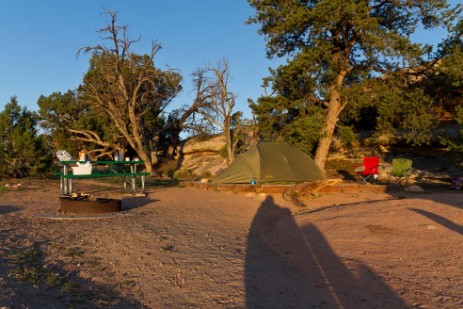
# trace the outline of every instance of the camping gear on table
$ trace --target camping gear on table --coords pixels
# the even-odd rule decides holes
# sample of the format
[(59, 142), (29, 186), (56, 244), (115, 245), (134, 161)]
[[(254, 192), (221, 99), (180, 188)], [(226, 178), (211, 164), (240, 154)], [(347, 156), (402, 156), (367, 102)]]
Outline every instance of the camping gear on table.
[(79, 153), (79, 161), (87, 161), (88, 158), (87, 157), (88, 152), (86, 148), (84, 147)]
[(315, 162), (310, 155), (295, 147), (286, 143), (264, 142), (260, 142), (244, 153), (238, 156), (226, 170), (212, 180), (212, 183), (219, 184), (250, 184), (253, 179), (257, 184), (274, 183), (287, 183), (308, 182), (322, 179), (326, 179), (325, 173)]
[(72, 157), (67, 151), (63, 150), (58, 150), (56, 153), (56, 155), (60, 161), (71, 161), (72, 159)]
[(113, 158), (114, 156), (114, 161), (124, 161), (125, 155), (125, 149), (120, 148), (116, 148), (114, 152)]
[(74, 166), (73, 165), (72, 170), (73, 175), (90, 175), (92, 172), (92, 164), (88, 161), (84, 163), (76, 162), (76, 165), (78, 166)]

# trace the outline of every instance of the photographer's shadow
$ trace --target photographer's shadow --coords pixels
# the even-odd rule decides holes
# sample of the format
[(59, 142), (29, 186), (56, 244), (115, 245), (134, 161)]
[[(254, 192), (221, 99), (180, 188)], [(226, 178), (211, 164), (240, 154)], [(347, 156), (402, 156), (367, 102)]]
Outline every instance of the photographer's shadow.
[(360, 261), (342, 260), (337, 256), (320, 231), (315, 225), (309, 224), (301, 228), (296, 223), (289, 210), (276, 205), (272, 197), (267, 197), (260, 207), (252, 223), (248, 238), (245, 268), (246, 308), (372, 308), (376, 307), (403, 308), (407, 306), (383, 281), (380, 277)]

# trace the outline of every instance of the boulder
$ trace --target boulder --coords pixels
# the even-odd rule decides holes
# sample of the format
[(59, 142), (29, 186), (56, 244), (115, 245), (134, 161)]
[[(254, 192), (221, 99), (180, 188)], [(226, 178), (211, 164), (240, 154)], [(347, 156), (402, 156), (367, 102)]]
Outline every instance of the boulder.
[(415, 184), (413, 185), (411, 185), (404, 188), (404, 191), (414, 193), (423, 193), (426, 191), (423, 188)]
[(203, 140), (196, 138), (192, 138), (186, 141), (182, 147), (180, 162), (178, 169), (191, 171), (195, 175), (206, 177), (213, 177), (226, 168), (228, 165), (225, 160), (220, 154), (220, 152), (223, 148), (225, 144), (225, 140), (223, 135), (219, 135), (207, 140)]
[(198, 138), (192, 138), (187, 140), (182, 147), (181, 153), (185, 156), (201, 153), (210, 154), (216, 153), (214, 154), (219, 154), (221, 150), (225, 144), (225, 138), (223, 134), (212, 137), (213, 138), (206, 140), (201, 140)]

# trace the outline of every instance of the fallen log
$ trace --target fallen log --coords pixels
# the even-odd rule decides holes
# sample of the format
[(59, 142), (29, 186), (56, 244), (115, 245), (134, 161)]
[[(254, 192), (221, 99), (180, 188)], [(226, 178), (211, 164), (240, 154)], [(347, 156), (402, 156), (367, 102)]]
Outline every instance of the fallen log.
[(293, 186), (289, 187), (284, 191), (282, 195), (285, 200), (290, 201), (295, 205), (301, 207), (307, 206), (298, 198), (305, 196), (311, 195), (317, 197), (317, 193), (323, 188), (336, 185), (341, 183), (344, 181), (341, 179), (322, 179), (324, 180), (319, 180), (312, 182), (306, 182), (297, 184)]

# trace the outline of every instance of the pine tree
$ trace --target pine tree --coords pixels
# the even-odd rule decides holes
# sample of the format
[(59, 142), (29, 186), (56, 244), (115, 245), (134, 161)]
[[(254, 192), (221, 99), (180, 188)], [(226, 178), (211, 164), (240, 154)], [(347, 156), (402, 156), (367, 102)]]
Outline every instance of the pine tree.
[(267, 37), (267, 57), (288, 57), (288, 63), (273, 71), (272, 80), (276, 97), (283, 97), (292, 102), (291, 96), (296, 93), (297, 104), (284, 106), (283, 100), (278, 100), (277, 110), (283, 110), (290, 117), (295, 108), (299, 115), (307, 111), (307, 106), (315, 105), (325, 113), (314, 159), (320, 166), (324, 167), (340, 114), (350, 102), (350, 89), (369, 78), (378, 76), (405, 67), (413, 67), (419, 64), (420, 57), (424, 51), (423, 47), (411, 41), (410, 36), (420, 23), (429, 28), (448, 24), (456, 13), (448, 4), (446, 0), (419, 0), (397, 1), (373, 0), (368, 1), (348, 0), (332, 0), (328, 1), (312, 0), (285, 1), (281, 0), (247, 0), (256, 11), (256, 15), (250, 19), (248, 23), (256, 23), (261, 25), (259, 33)]

